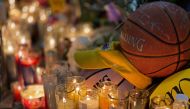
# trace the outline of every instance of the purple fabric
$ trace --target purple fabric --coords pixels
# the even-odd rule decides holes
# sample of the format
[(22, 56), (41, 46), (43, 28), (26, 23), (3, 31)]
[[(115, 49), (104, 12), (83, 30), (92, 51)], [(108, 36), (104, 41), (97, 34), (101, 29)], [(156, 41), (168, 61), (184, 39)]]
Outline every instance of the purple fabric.
[(117, 23), (120, 19), (121, 21), (121, 13), (120, 12), (115, 5), (111, 2), (110, 4), (109, 2), (109, 4), (105, 6), (105, 10), (106, 10), (109, 21)]

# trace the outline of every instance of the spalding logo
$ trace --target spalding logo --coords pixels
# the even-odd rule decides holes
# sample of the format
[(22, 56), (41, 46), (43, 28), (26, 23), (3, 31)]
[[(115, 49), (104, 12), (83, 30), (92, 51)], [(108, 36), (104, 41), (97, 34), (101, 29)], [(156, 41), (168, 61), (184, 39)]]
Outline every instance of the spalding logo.
[(117, 73), (112, 70), (113, 69), (109, 69), (105, 68), (107, 69), (93, 70), (85, 70), (81, 72), (81, 75), (86, 78), (86, 82), (87, 88), (98, 88), (101, 82), (108, 81), (110, 81), (114, 83), (114, 84), (118, 86), (119, 93), (120, 92), (122, 91), (123, 92), (119, 94), (123, 94), (120, 96), (125, 96), (129, 93), (127, 92), (134, 88), (135, 87), (131, 84)]
[(138, 50), (140, 52), (144, 51), (143, 50), (144, 45), (145, 41), (146, 40), (138, 37), (137, 37), (125, 34), (122, 32), (121, 31), (121, 36), (123, 37), (120, 37), (124, 40), (130, 45), (134, 48)]

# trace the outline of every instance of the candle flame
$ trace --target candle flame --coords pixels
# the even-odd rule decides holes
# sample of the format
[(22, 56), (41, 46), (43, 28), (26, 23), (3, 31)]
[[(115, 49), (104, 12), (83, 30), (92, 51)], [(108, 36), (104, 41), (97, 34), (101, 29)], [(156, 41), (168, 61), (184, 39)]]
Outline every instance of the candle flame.
[(89, 33), (91, 30), (89, 27), (84, 27), (84, 33)]
[(66, 98), (63, 97), (63, 103), (66, 103)]
[(88, 94), (86, 99), (89, 100), (87, 101), (91, 100), (89, 96), (88, 98)]
[(30, 99), (34, 98), (30, 95), (29, 98)]
[(14, 51), (14, 49), (12, 45), (9, 45), (7, 49), (8, 51), (8, 53), (13, 53)]
[(80, 87), (76, 87), (76, 88), (77, 93), (80, 89)]
[(76, 83), (78, 81), (75, 79), (73, 79), (73, 83)]
[(18, 90), (20, 91), (22, 89), (21, 86), (18, 86)]

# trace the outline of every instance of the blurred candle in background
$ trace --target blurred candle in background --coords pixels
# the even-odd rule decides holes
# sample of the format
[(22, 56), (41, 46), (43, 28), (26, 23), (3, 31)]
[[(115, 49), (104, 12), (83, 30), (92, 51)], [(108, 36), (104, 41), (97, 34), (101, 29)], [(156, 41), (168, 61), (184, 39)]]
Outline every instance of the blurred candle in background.
[(15, 101), (21, 101), (21, 92), (23, 89), (23, 87), (18, 83), (20, 82), (15, 81), (17, 82), (13, 82), (11, 85), (11, 88), (14, 100)]
[(76, 109), (76, 106), (74, 98), (75, 96), (75, 87), (71, 86), (67, 86), (63, 84), (60, 84), (56, 86), (55, 91), (56, 102), (57, 104), (57, 109)]
[(85, 81), (83, 77), (81, 76), (69, 76), (71, 77), (67, 77), (66, 80), (66, 86), (74, 86), (75, 87), (74, 96), (75, 94), (74, 99), (77, 107), (76, 108), (78, 109), (79, 93), (79, 91), (85, 91), (86, 89)]
[(22, 102), (23, 105), (25, 109), (46, 109), (45, 104), (45, 100), (43, 86), (41, 85), (30, 85), (27, 87), (21, 92)]
[(55, 94), (55, 88), (57, 84), (57, 75), (52, 73), (46, 73), (42, 75), (43, 83), (45, 94), (46, 104), (47, 104), (49, 109), (56, 109), (56, 105)]

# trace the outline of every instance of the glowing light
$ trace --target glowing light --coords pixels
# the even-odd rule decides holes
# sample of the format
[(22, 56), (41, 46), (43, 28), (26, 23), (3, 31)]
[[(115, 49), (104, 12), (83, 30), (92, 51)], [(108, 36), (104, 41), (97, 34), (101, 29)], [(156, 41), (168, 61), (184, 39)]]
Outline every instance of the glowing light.
[(78, 81), (75, 79), (73, 79), (73, 83), (76, 83)]
[(12, 22), (11, 21), (10, 27), (13, 29), (16, 27), (16, 24)]
[(83, 29), (84, 33), (88, 33), (92, 30), (88, 27), (84, 27), (84, 31)]
[(29, 98), (30, 99), (34, 98), (30, 95)]
[(34, 13), (36, 9), (36, 7), (35, 6), (31, 6), (29, 9), (30, 14), (31, 13)]
[(30, 23), (33, 23), (34, 21), (34, 17), (33, 16), (29, 16), (27, 20), (29, 24)]
[(50, 48), (54, 48), (56, 46), (56, 42), (54, 38), (50, 38), (49, 40), (49, 44)]
[(28, 6), (24, 6), (22, 9), (22, 11), (26, 13), (28, 10)]
[(21, 86), (18, 86), (17, 89), (20, 90), (22, 89)]
[(12, 45), (9, 45), (7, 49), (8, 54), (9, 53), (13, 53), (14, 51), (14, 49)]
[(14, 5), (15, 4), (15, 0), (9, 0), (9, 3), (10, 5)]
[(66, 103), (66, 98), (63, 97), (63, 102)]
[(25, 37), (22, 37), (21, 40), (21, 44), (26, 44), (26, 42), (27, 42)]
[(43, 13), (40, 17), (41, 22), (42, 21), (46, 21), (47, 19), (46, 15), (44, 14)]
[(52, 29), (52, 26), (48, 26), (47, 29), (48, 32), (52, 31), (53, 27)]
[(71, 40), (73, 42), (77, 39), (74, 37), (72, 37)]
[(69, 30), (73, 33), (76, 32), (76, 28), (74, 27), (73, 27)]
[(77, 93), (80, 89), (80, 87), (76, 87), (76, 88)]
[(26, 19), (28, 16), (28, 14), (27, 13), (23, 13), (21, 16), (22, 19)]
[(88, 98), (88, 94), (86, 99), (89, 100), (87, 101), (91, 100), (89, 96)]

